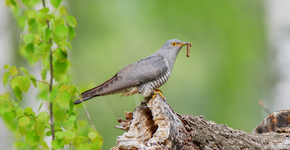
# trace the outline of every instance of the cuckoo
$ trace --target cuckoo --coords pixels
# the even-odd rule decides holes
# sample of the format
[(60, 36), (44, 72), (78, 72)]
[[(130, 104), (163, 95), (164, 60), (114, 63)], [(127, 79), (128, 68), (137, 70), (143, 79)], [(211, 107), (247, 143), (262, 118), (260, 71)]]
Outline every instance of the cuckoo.
[[(126, 96), (136, 94), (141, 94), (145, 98), (160, 92), (159, 87), (166, 83), (170, 76), (177, 56), (179, 52), (184, 45), (187, 45), (187, 55), (189, 58), (189, 48), (191, 44), (187, 42), (182, 42), (176, 39), (171, 39), (164, 44), (161, 49), (149, 56), (134, 63), (128, 65), (123, 68), (118, 72), (111, 78), (100, 85), (96, 87), (86, 91), (81, 94), (82, 100), (85, 101), (98, 96), (113, 95), (111, 94), (124, 93), (120, 96)], [(76, 100), (73, 104), (77, 104), (81, 103), (81, 100)]]

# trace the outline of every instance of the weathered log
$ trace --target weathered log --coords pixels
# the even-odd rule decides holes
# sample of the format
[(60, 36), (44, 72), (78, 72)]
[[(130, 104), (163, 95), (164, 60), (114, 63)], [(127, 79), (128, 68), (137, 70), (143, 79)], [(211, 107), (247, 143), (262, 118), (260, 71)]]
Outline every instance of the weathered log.
[(165, 99), (158, 95), (156, 97), (148, 100), (143, 100), (140, 106), (135, 109), (134, 114), (130, 112), (125, 112), (126, 120), (118, 119), (120, 126), (116, 126), (116, 128), (128, 131), (122, 135), (117, 137), (117, 145), (110, 150), (140, 149), (178, 150), (182, 149), (186, 150), (203, 149), (229, 149), (233, 150), (238, 149), (290, 149), (290, 135), (287, 133), (276, 133), (274, 132), (261, 134), (253, 133), (249, 133), (239, 130), (235, 130), (223, 124), (221, 125), (214, 122), (206, 120), (203, 116), (196, 117), (191, 115), (181, 115), (174, 112)]

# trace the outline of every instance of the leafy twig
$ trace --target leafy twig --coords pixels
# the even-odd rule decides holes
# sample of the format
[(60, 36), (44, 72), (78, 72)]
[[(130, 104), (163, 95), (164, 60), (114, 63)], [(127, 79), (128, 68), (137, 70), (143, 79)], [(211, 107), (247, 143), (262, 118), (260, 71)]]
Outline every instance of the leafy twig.
[(29, 79), (34, 80), (38, 82), (39, 82), (49, 85), (51, 84), (45, 81), (39, 80), (32, 78)]
[[(52, 57), (52, 51), (50, 48), (50, 75), (51, 79), (50, 77), (49, 91), (51, 94), (52, 89), (53, 79), (53, 72)], [(54, 123), (53, 116), (53, 102), (50, 102), (50, 114), (51, 126), (52, 140), (56, 139), (55, 138), (54, 130), (54, 126), (53, 121)], [(49, 21), (50, 20), (46, 19), (48, 29), (49, 27), (50, 29)], [(47, 7), (45, 5), (45, 0), (42, 0), (43, 7)], [(50, 37), (49, 43), (53, 42), (52, 41), (52, 40)]]
[[(38, 82), (44, 83), (48, 85), (49, 85), (51, 84), (45, 81), (35, 79), (28, 76), (30, 79)], [(23, 76), (24, 76), (24, 75), (17, 70), (17, 73)]]
[(96, 133), (95, 125), (94, 127), (94, 125), (89, 114), (85, 105), (81, 97), (77, 94), (75, 95), (79, 98), (83, 105), (86, 111), (87, 115), (91, 122), (93, 128)]

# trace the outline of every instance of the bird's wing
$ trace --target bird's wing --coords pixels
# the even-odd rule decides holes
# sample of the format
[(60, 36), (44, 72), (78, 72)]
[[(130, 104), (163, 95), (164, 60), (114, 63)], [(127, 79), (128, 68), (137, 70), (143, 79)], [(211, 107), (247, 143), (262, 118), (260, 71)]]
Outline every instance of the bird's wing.
[(142, 83), (150, 81), (158, 78), (162, 75), (167, 71), (169, 67), (168, 63), (166, 59), (162, 57), (152, 56), (145, 58), (134, 63), (126, 66), (119, 71), (116, 75), (102, 84), (98, 86), (83, 93), (82, 92), (82, 96), (85, 100), (85, 97), (92, 98), (96, 96), (119, 91), (124, 89), (138, 85)]

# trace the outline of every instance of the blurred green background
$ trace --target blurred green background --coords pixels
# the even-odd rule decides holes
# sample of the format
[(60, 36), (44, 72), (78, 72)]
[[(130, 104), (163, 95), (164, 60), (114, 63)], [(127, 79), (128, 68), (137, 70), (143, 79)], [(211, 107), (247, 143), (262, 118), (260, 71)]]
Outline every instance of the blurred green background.
[[(111, 77), (123, 67), (127, 65), (150, 55), (161, 48), (166, 41), (174, 38), (192, 43), (190, 58), (185, 57), (187, 48), (182, 49), (177, 58), (173, 71), (169, 80), (161, 89), (172, 108), (179, 114), (191, 114), (195, 116), (201, 115), (220, 124), (225, 124), (232, 128), (250, 132), (261, 122), (265, 115), (261, 107), (257, 104), (257, 100), (264, 100), (268, 98), (272, 79), (268, 63), (269, 51), (266, 43), (263, 1), (242, 0), (238, 1), (226, 0), (214, 1), (207, 0), (201, 1), (197, 0), (165, 1), (126, 1), (114, 0), (110, 1), (92, 0), (81, 0), (77, 1), (66, 1), (69, 11), (77, 20), (76, 36), (72, 43), (73, 48), (69, 55), (72, 65), (73, 82), (83, 90), (97, 86)], [(88, 110), (98, 131), (104, 139), (103, 150), (109, 149), (116, 144), (116, 137), (123, 134), (123, 131), (114, 128), (118, 123), (117, 118), (124, 117), (124, 111), (133, 111), (143, 98), (139, 96), (121, 97), (118, 95), (98, 97), (86, 102)], [(82, 106), (80, 104), (79, 109), (80, 114), (78, 119), (88, 119)]]

